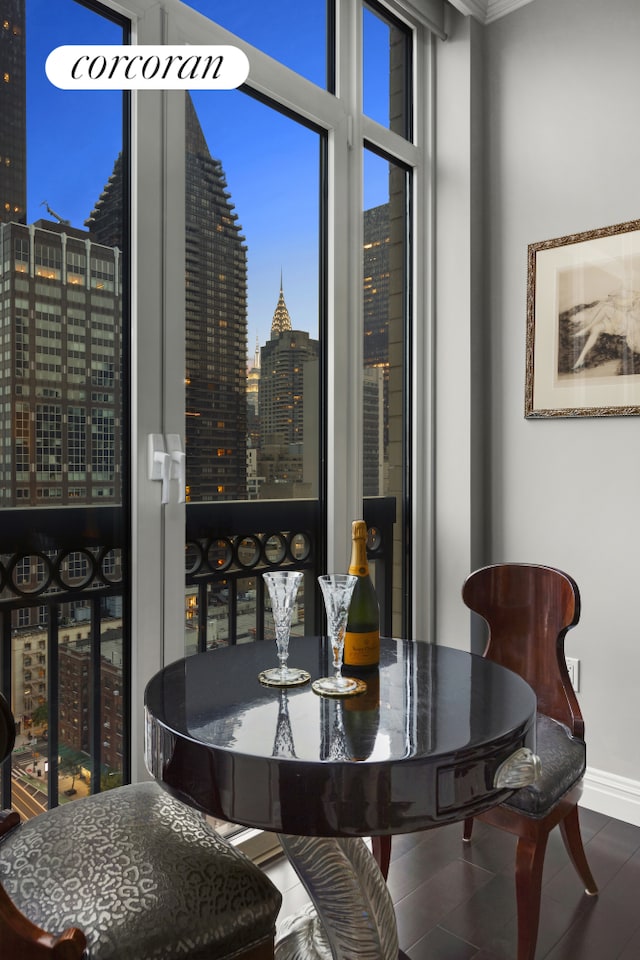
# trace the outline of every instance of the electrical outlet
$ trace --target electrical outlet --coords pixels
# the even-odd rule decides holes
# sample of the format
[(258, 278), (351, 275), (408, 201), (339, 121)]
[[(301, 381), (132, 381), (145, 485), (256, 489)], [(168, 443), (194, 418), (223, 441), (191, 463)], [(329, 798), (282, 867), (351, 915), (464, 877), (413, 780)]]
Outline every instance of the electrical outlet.
[(573, 658), (566, 658), (566, 662), (570, 680), (575, 691), (578, 692), (579, 688), (579, 670), (580, 660)]

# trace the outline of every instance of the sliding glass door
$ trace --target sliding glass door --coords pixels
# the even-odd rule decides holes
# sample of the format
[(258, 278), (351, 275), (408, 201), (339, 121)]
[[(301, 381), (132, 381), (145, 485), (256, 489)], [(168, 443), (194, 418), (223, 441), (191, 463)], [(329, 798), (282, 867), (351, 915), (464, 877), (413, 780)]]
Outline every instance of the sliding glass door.
[[(41, 791), (41, 807), (142, 776), (145, 683), (166, 662), (223, 644), (271, 641), (272, 629), (261, 572), (285, 565), (305, 572), (294, 629), (308, 633), (324, 629), (315, 576), (348, 564), (351, 521), (365, 514), (385, 632), (411, 635), (413, 438), (414, 346), (421, 333), (413, 316), (424, 295), (425, 227), (417, 230), (416, 196), (425, 196), (425, 145), (418, 142), (414, 92), (425, 73), (426, 33), (395, 0), (392, 11), (377, 2), (319, 0), (306, 4), (218, 1), (206, 0), (59, 1), (53, 12), (44, 0), (0, 0), (2, 52), (9, 66), (1, 89), (5, 152), (0, 160), (5, 382), (1, 553), (3, 639), (0, 681), (21, 725), (14, 771)], [(147, 90), (73, 93), (53, 89), (42, 73), (44, 58), (57, 44), (234, 44), (246, 51), (251, 68), (245, 86), (231, 91)]]
[(244, 90), (187, 94), (185, 106), (185, 417), (187, 565), (185, 612), (185, 648), (187, 652), (273, 636), (265, 610), (262, 571), (280, 566), (297, 566), (309, 572), (299, 597), (294, 631), (314, 630), (314, 574), (323, 557), (321, 447), (323, 431), (320, 398), (325, 323), (321, 308), (323, 222), (327, 214), (320, 174), (326, 153), (326, 137), (318, 130)]
[[(229, 643), (269, 640), (272, 635), (261, 575), (265, 569), (291, 565), (307, 573), (294, 629), (307, 632), (323, 629), (314, 576), (329, 567), (343, 570), (348, 562), (351, 520), (364, 514), (371, 529), (370, 549), (387, 632), (411, 632), (411, 415), (414, 283), (413, 176), (423, 156), (414, 142), (413, 72), (418, 30), (379, 4), (317, 2), (307, 5), (302, 20), (284, 3), (216, 3), (215, 20), (209, 3), (194, 1), (168, 4), (166, 18), (146, 14), (139, 30), (146, 43), (156, 27), (170, 44), (233, 43), (247, 52), (251, 70), (241, 90), (139, 95), (141, 132), (137, 205), (152, 238), (150, 247), (138, 240), (143, 296), (138, 306), (139, 323), (164, 316), (162, 340), (150, 348), (161, 364), (161, 417), (143, 429), (162, 434), (174, 477), (163, 513), (164, 599), (162, 622), (164, 660)], [(363, 268), (374, 207), (386, 209), (385, 275), (372, 279)], [(153, 154), (153, 111), (161, 125), (162, 162)], [(160, 282), (152, 275), (154, 251), (165, 268)], [(178, 554), (179, 533), (186, 529), (186, 547)], [(154, 203), (151, 185), (156, 176), (159, 187)], [(174, 587), (180, 579), (183, 592), (178, 602)]]

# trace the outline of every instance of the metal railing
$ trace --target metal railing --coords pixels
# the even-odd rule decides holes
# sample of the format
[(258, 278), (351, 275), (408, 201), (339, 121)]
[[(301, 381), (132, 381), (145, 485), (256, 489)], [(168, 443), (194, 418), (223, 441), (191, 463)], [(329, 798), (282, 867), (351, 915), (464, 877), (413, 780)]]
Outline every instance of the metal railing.
[[(0, 538), (0, 686), (16, 714), (19, 735), (31, 734), (31, 712), (46, 704), (47, 716), (39, 731), (38, 753), (44, 755), (46, 775), (40, 784), (23, 769), (22, 780), (25, 791), (35, 797), (34, 805), (57, 805), (61, 755), (68, 764), (69, 746), (59, 734), (67, 716), (71, 727), (77, 729), (75, 765), (90, 771), (90, 791), (99, 792), (105, 752), (105, 723), (112, 723), (118, 739), (113, 746), (110, 769), (117, 767), (120, 781), (129, 778), (130, 646), (126, 629), (128, 598), (127, 584), (126, 515), (120, 507), (85, 507), (20, 509), (3, 511)], [(117, 638), (110, 643), (119, 650), (116, 665), (104, 656), (103, 644), (109, 630)], [(8, 761), (2, 776), (2, 800), (5, 806), (10, 804), (11, 790)], [(109, 711), (105, 706), (106, 684), (118, 697), (109, 696)]]
[[(24, 740), (28, 711), (15, 709), (18, 700), (47, 704), (47, 739), (40, 746), (46, 762), (46, 776), (40, 780), (40, 806), (59, 803), (59, 780), (70, 745), (83, 757), (92, 793), (104, 788), (106, 774), (117, 772), (121, 781), (129, 778), (131, 695), (131, 647), (128, 629), (128, 531), (125, 511), (118, 507), (86, 507), (3, 510), (0, 538), (0, 688), (15, 710)], [(223, 643), (265, 639), (265, 601), (262, 573), (268, 569), (294, 568), (304, 572), (302, 632), (322, 633), (324, 618), (315, 577), (326, 571), (324, 520), (320, 504), (314, 500), (186, 504), (185, 617), (195, 632), (194, 651), (211, 647), (211, 613), (224, 622)], [(395, 510), (394, 498), (367, 498), (363, 513), (369, 529), (369, 557), (380, 603), (382, 633), (391, 633), (391, 549)], [(9, 760), (2, 772), (2, 805), (11, 805), (11, 783)], [(244, 637), (240, 626), (248, 620), (252, 624)], [(250, 604), (245, 597), (248, 587), (252, 594)], [(32, 690), (36, 670), (38, 690)]]
[[(224, 619), (223, 642), (234, 643), (243, 637), (238, 620), (242, 599), (249, 590), (252, 601), (248, 617), (254, 614), (253, 624), (249, 628), (250, 636), (259, 641), (265, 638), (265, 611), (263, 572), (275, 569), (295, 569), (303, 572), (304, 633), (319, 633), (323, 628), (323, 614), (315, 578), (325, 570), (324, 530), (319, 503), (315, 500), (191, 504), (187, 505), (186, 583), (195, 599), (192, 609), (194, 628), (197, 633), (196, 650), (203, 651), (213, 646), (209, 629), (212, 609), (217, 608), (216, 617)], [(369, 556), (379, 596), (382, 631), (390, 634), (391, 616), (391, 578), (386, 559), (391, 552), (393, 525), (395, 521), (395, 500), (391, 498), (373, 498), (365, 500), (364, 515), (369, 531)]]

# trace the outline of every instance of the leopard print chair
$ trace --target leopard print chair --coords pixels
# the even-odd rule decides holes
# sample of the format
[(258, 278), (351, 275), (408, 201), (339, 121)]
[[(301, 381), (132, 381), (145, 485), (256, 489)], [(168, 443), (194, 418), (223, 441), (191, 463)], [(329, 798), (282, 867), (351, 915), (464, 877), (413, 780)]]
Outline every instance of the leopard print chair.
[[(259, 868), (217, 834), (199, 813), (151, 782), (122, 787), (69, 802), (21, 824), (15, 812), (5, 812), (0, 825), (0, 944), (0, 959), (118, 960), (267, 960), (274, 957), (275, 924), (282, 896)], [(14, 743), (14, 721), (6, 701), (0, 696), (0, 758), (8, 757)]]

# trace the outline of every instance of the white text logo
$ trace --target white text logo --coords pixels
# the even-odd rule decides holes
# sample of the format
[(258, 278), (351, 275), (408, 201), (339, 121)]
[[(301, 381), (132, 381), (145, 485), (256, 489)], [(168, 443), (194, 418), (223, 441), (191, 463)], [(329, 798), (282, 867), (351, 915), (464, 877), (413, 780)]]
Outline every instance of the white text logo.
[(49, 54), (45, 66), (46, 74), (51, 83), (61, 89), (72, 90), (123, 89), (234, 89), (246, 81), (249, 71), (249, 62), (243, 51), (230, 45), (206, 46), (126, 46), (105, 45), (84, 46), (67, 45), (58, 47)]

